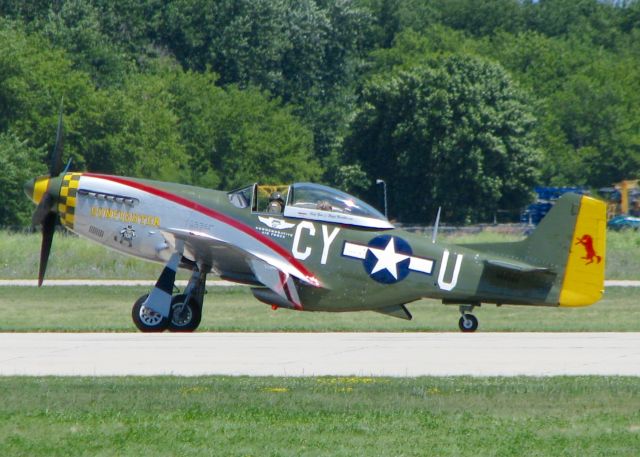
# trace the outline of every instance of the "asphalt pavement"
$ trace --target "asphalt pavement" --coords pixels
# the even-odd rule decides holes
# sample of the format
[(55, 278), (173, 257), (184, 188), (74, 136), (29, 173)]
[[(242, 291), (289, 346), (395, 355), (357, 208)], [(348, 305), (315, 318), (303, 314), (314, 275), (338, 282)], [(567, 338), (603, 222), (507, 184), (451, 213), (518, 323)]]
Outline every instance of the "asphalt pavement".
[(122, 376), (127, 375), (169, 375), (190, 376), (213, 375), (286, 376), (385, 376), (403, 377), (467, 375), (475, 376), (640, 375), (640, 333), (479, 333), (473, 334), (451, 333), (205, 333), (183, 334), (99, 333), (4, 333), (0, 335), (0, 375)]

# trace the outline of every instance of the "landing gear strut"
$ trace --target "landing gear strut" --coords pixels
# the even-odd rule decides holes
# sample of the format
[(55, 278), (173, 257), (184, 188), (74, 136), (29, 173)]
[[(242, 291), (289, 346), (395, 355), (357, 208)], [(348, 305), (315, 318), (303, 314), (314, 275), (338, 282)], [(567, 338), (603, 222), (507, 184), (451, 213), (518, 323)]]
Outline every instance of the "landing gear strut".
[(459, 308), (462, 317), (459, 320), (459, 327), (462, 332), (475, 332), (478, 327), (478, 319), (474, 315), (469, 313), (474, 309), (475, 305), (468, 305), (460, 305)]
[[(143, 332), (161, 332), (167, 329), (172, 332), (192, 332), (197, 329), (201, 321), (203, 301), (205, 293), (206, 276), (210, 268), (192, 264), (193, 272), (184, 293), (171, 296), (170, 292), (174, 288), (175, 276), (175, 262), (170, 262), (163, 271), (160, 278), (151, 293), (143, 295), (134, 303), (132, 311), (132, 319), (137, 328)], [(165, 304), (164, 313), (169, 313), (167, 317), (153, 309), (163, 308), (161, 302)], [(149, 300), (155, 300), (151, 306)]]
[(171, 303), (171, 319), (168, 326), (169, 331), (176, 332), (192, 332), (196, 330), (200, 323), (206, 282), (206, 272), (201, 272), (196, 266), (190, 279), (184, 294), (180, 294), (173, 296)]

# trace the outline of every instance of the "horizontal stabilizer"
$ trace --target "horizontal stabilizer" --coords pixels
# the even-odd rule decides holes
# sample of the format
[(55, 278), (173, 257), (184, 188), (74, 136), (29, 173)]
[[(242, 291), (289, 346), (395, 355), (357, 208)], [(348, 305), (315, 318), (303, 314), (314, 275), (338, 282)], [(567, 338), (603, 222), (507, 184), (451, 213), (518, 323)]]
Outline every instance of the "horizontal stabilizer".
[(404, 305), (394, 305), (383, 308), (373, 310), (379, 313), (398, 318), (408, 320), (412, 320), (412, 315)]
[(535, 266), (527, 263), (512, 260), (508, 261), (495, 259), (487, 259), (484, 263), (488, 266), (512, 272), (525, 274), (532, 273), (549, 273), (554, 274), (554, 272), (548, 268)]

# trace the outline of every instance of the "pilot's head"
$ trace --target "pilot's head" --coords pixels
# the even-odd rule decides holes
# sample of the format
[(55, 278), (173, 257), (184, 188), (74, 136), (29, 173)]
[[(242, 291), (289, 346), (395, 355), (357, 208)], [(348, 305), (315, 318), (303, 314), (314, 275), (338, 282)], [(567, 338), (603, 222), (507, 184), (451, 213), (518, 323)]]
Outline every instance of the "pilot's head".
[(284, 205), (284, 200), (280, 192), (275, 191), (270, 195), (269, 202), (273, 202), (276, 201)]

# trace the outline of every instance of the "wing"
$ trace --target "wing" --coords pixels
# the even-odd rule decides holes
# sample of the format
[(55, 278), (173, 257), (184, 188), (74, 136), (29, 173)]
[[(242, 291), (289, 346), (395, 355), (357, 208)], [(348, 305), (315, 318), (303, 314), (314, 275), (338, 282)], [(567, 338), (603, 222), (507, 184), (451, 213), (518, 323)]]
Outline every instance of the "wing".
[(184, 242), (184, 256), (211, 266), (213, 271), (223, 279), (254, 285), (266, 287), (279, 296), (278, 305), (303, 310), (294, 278), (308, 285), (320, 287), (320, 283), (317, 279), (281, 253), (265, 248), (259, 250), (241, 246), (205, 233), (182, 229), (169, 228), (160, 230), (169, 243), (175, 245), (177, 240)]

